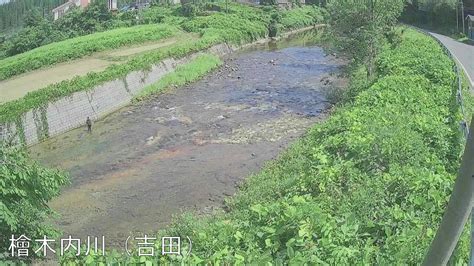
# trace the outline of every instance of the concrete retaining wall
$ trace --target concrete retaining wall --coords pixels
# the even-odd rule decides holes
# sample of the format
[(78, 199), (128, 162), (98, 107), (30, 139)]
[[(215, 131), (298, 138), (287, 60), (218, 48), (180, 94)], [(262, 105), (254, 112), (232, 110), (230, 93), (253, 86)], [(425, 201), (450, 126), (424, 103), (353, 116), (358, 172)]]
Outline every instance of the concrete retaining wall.
[[(134, 96), (138, 94), (143, 88), (156, 82), (161, 79), (164, 75), (174, 71), (178, 66), (185, 64), (203, 52), (199, 52), (180, 59), (168, 58), (153, 66), (149, 71), (135, 71), (130, 73), (124, 78), (107, 82), (90, 90), (77, 92), (71, 95), (49, 103), (42, 108), (31, 110), (21, 117), (21, 123), (12, 123), (0, 125), (0, 139), (4, 139), (19, 143), (23, 137), (27, 145), (32, 145), (48, 137), (58, 135), (72, 129), (85, 125), (85, 121), (88, 116), (93, 120), (97, 120), (129, 104)], [(206, 51), (221, 57), (234, 51), (235, 49), (226, 44), (220, 44), (210, 48)]]

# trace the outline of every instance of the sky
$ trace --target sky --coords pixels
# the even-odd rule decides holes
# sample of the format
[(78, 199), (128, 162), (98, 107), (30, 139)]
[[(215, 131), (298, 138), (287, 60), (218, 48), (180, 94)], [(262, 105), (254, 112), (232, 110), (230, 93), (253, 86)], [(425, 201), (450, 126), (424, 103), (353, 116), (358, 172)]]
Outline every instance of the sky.
[(0, 4), (3, 4), (9, 2), (9, 0), (0, 0)]

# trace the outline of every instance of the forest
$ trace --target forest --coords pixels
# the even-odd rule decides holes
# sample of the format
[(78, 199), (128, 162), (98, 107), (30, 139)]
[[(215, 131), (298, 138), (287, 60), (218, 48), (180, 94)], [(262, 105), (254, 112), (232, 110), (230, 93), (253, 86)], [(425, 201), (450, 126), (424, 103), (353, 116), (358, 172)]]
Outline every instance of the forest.
[(0, 33), (2, 32), (7, 33), (14, 30), (23, 25), (24, 17), (27, 12), (31, 10), (35, 9), (44, 17), (49, 17), (52, 9), (66, 2), (66, 0), (14, 0), (0, 6)]

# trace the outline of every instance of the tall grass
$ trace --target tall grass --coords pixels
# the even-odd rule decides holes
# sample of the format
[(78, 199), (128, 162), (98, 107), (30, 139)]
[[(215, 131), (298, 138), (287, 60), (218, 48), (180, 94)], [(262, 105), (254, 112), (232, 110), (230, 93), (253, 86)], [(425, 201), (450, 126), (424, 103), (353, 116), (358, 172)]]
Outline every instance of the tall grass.
[(137, 96), (134, 100), (141, 100), (145, 98), (150, 95), (162, 92), (169, 88), (174, 87), (181, 86), (198, 79), (217, 67), (223, 63), (217, 56), (209, 54), (204, 54), (196, 57), (186, 64), (178, 67), (175, 71), (170, 73), (166, 75), (157, 82), (143, 89)]

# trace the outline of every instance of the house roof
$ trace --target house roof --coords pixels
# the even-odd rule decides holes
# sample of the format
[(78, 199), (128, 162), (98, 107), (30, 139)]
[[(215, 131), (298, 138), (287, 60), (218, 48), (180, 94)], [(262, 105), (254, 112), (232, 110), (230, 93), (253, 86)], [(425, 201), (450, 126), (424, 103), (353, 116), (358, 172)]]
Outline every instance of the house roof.
[(474, 15), (468, 15), (466, 18), (467, 20), (474, 21)]

